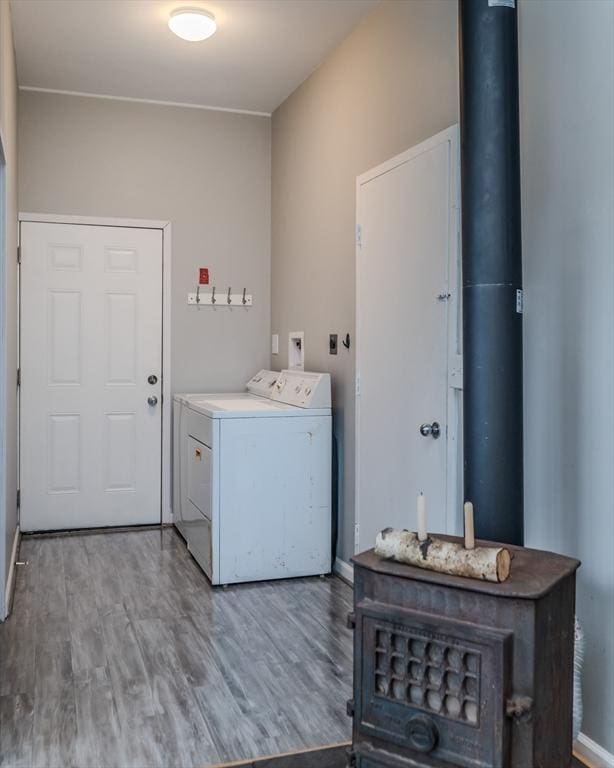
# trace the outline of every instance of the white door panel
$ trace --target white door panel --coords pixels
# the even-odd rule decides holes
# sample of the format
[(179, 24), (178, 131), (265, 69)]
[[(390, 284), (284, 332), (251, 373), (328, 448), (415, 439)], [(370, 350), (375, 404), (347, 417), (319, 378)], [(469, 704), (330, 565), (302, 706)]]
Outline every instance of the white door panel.
[[(357, 399), (357, 515), (359, 538), (357, 549), (373, 547), (377, 532), (387, 526), (416, 530), (416, 497), (422, 490), (427, 496), (429, 531), (444, 532), (448, 526), (448, 390), (449, 314), (456, 299), (456, 269), (450, 276), (450, 263), (456, 256), (455, 229), (449, 225), (455, 213), (456, 143), (444, 135), (422, 145), (381, 169), (360, 178), (358, 188), (358, 219), (360, 239), (357, 251), (357, 327), (359, 392)], [(438, 422), (442, 433), (439, 439), (421, 436), (420, 425)]]
[[(154, 523), (160, 520), (161, 439), (162, 237), (159, 230), (113, 227), (23, 222), (21, 226), (21, 527), (24, 531)], [(155, 386), (146, 381), (151, 373), (158, 377)], [(154, 395), (159, 403), (152, 407), (146, 400)]]

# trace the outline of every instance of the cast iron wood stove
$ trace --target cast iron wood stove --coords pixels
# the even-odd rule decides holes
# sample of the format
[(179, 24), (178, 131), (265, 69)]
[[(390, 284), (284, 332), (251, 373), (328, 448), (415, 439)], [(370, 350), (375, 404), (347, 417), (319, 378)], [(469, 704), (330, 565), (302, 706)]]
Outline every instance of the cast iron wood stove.
[(513, 558), (510, 579), (501, 584), (451, 576), (380, 559), (371, 550), (354, 558), (354, 612), (348, 619), (354, 629), (354, 699), (348, 703), (348, 713), (353, 716), (352, 759), (356, 768), (565, 768), (571, 764), (575, 578), (579, 561), (543, 551), (510, 547)]

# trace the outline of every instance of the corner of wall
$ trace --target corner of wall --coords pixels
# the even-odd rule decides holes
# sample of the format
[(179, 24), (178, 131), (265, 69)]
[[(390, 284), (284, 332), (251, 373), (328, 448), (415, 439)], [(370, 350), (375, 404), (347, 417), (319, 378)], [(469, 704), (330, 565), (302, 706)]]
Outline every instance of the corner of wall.
[(0, 374), (3, 378), (0, 426), (2, 430), (2, 461), (0, 466), (2, 495), (0, 513), (0, 544), (4, 566), (1, 576), (2, 596), (13, 564), (13, 551), (18, 522), (16, 499), (17, 489), (17, 394), (13, 376), (18, 361), (17, 261), (16, 256), (18, 225), (17, 196), (17, 109), (18, 91), (14, 43), (12, 31), (11, 11), (8, 0), (2, 0), (0, 7), (0, 129), (5, 157), (4, 182), (4, 196), (5, 214), (3, 240), (2, 292), (5, 315), (0, 319), (2, 358)]

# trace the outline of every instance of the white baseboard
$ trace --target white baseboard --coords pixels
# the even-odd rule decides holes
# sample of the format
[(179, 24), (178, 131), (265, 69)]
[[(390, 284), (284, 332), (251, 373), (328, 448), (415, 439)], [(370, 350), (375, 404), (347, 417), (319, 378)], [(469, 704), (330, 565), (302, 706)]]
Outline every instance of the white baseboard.
[(6, 586), (5, 595), (4, 608), (5, 614), (2, 618), (2, 620), (7, 618), (12, 601), (15, 579), (15, 564), (19, 547), (20, 535), (20, 529), (17, 525), (15, 532), (10, 557), (10, 564)]
[(354, 581), (354, 575), (353, 566), (337, 557), (334, 564), (334, 572), (347, 582), (352, 585)]
[(609, 752), (602, 747), (583, 733), (580, 733), (574, 745), (574, 755), (581, 761), (591, 768), (614, 768), (614, 755)]

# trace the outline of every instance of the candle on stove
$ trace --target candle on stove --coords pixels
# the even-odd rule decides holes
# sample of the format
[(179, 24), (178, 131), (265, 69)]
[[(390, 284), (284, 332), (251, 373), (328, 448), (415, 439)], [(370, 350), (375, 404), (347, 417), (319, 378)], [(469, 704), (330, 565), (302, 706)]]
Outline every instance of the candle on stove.
[(473, 504), (469, 501), (464, 504), (464, 530), (465, 548), (471, 550), (475, 548), (474, 519), (474, 515)]
[(418, 539), (424, 542), (427, 538), (426, 506), (426, 500), (424, 494), (421, 492), (417, 498), (417, 517)]

